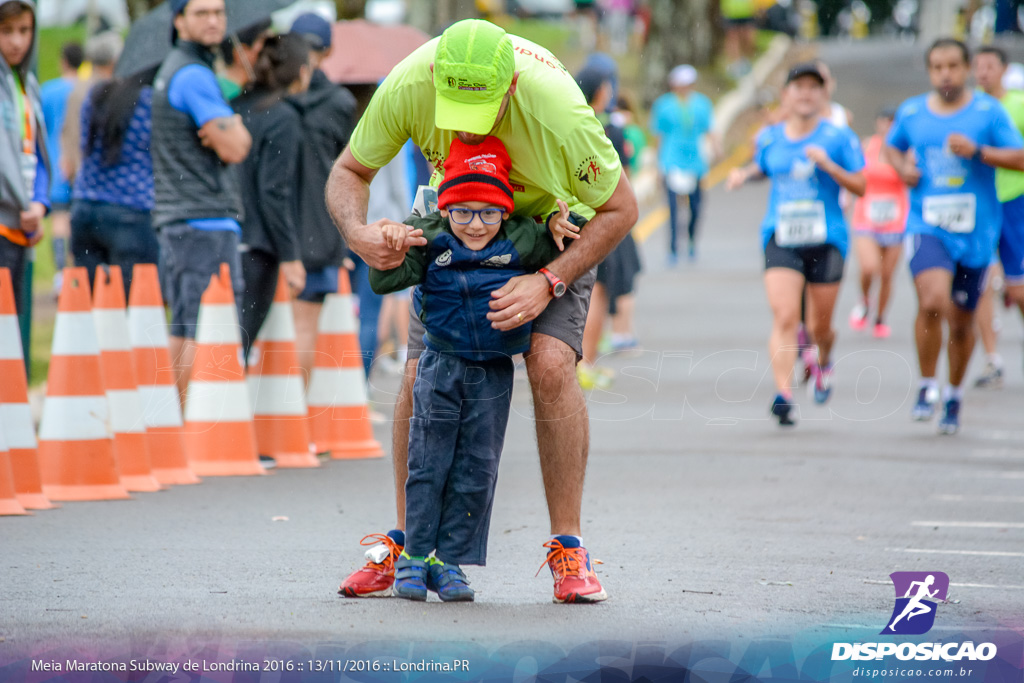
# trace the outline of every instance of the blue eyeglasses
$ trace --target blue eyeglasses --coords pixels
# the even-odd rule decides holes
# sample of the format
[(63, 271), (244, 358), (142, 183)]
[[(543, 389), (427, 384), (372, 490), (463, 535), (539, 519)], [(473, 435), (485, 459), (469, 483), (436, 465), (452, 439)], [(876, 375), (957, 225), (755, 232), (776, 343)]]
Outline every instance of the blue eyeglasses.
[(474, 217), (479, 216), (482, 222), (487, 225), (493, 225), (501, 223), (504, 211), (499, 208), (487, 208), (479, 210), (474, 210), (466, 208), (453, 208), (449, 210), (449, 217), (452, 223), (463, 225), (468, 225), (473, 221)]

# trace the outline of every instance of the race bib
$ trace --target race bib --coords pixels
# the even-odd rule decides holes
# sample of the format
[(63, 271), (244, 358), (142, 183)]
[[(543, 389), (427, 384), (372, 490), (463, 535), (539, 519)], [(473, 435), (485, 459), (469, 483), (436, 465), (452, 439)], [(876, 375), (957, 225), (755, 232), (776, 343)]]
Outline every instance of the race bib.
[(412, 214), (418, 217), (424, 217), (436, 211), (437, 211), (438, 197), (437, 188), (421, 185), (418, 188), (412, 209)]
[(826, 241), (827, 233), (824, 202), (814, 200), (803, 200), (782, 203), (779, 207), (775, 234), (776, 242), (779, 246), (798, 246), (821, 244)]
[(690, 195), (696, 190), (699, 179), (697, 174), (679, 169), (673, 169), (667, 173), (666, 184), (674, 193), (682, 195)]
[(883, 226), (893, 222), (899, 218), (899, 204), (897, 199), (893, 197), (877, 197), (869, 200), (867, 204), (867, 217), (869, 222), (874, 226)]
[(23, 181), (28, 195), (31, 199), (34, 194), (38, 162), (36, 155), (23, 152), (21, 155), (20, 164)]
[(976, 211), (976, 198), (974, 194), (965, 193), (925, 197), (922, 206), (922, 217), (925, 223), (953, 233), (970, 233), (975, 229)]

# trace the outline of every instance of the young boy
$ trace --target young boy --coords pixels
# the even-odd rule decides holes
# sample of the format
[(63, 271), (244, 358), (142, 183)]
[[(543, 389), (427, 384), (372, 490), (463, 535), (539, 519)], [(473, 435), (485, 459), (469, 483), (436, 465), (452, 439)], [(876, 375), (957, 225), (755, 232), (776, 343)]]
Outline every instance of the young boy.
[(14, 286), (17, 311), (22, 312), (25, 306), (24, 273), (28, 250), (43, 238), (42, 221), (48, 209), (49, 174), (45, 161), (45, 129), (39, 95), (39, 85), (29, 68), (35, 44), (35, 5), (29, 0), (0, 0), (0, 267), (10, 268)]
[[(439, 213), (406, 221), (415, 229), (422, 230), (428, 245), (410, 249), (402, 266), (389, 271), (370, 270), (370, 285), (380, 295), (420, 284), (419, 310), (426, 329), (425, 349), (418, 362), (409, 440), (409, 471), (406, 486), (406, 528), (404, 552), (395, 562), (394, 595), (411, 600), (425, 600), (428, 589), (437, 592), (442, 601), (473, 601), (474, 592), (459, 565), (485, 565), (488, 530), (498, 467), (509, 413), (514, 368), (511, 356), (529, 349), (530, 324), (505, 332), (494, 330), (486, 318), (493, 293), (513, 277), (538, 270), (556, 258), (564, 237), (577, 238), (578, 229), (561, 201), (560, 212), (549, 217), (553, 240), (546, 227), (529, 218), (509, 217), (514, 207), (509, 155), (500, 140), (490, 136), (479, 146), (453, 140), (438, 195)], [(393, 223), (384, 228), (385, 241), (400, 250), (410, 227)]]

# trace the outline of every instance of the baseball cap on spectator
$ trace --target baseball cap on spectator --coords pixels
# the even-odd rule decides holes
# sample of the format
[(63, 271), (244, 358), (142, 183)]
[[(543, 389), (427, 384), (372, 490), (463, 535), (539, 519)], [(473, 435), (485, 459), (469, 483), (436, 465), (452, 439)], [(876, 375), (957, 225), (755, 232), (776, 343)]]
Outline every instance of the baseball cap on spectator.
[(671, 87), (687, 87), (693, 85), (697, 80), (698, 74), (696, 69), (692, 66), (688, 64), (682, 64), (673, 68), (669, 74), (668, 80)]
[(319, 51), (330, 49), (332, 42), (332, 27), (328, 21), (318, 14), (310, 12), (302, 14), (296, 18), (292, 25), (290, 33), (300, 35), (306, 39), (312, 49)]
[(478, 201), (501, 207), (509, 213), (514, 209), (513, 191), (509, 179), (511, 162), (504, 144), (495, 136), (488, 136), (482, 143), (475, 145), (466, 144), (457, 139), (452, 142), (448, 156), (444, 163), (444, 180), (438, 188), (438, 209), (446, 209), (449, 205), (471, 201)]
[(435, 124), (437, 128), (483, 135), (489, 133), (494, 126), (503, 99), (511, 84), (514, 71), (514, 54), (511, 40), (504, 30), (488, 21), (469, 19), (455, 23), (442, 34), (435, 51), (433, 77), (436, 94), (435, 103)]
[(611, 81), (606, 74), (597, 69), (590, 68), (583, 70), (577, 74), (576, 80), (587, 102), (591, 103), (599, 90), (603, 83)]
[(824, 85), (825, 79), (818, 66), (813, 62), (807, 62), (794, 66), (789, 72), (786, 81), (786, 85), (804, 76), (811, 76), (818, 80), (821, 85)]
[(183, 13), (190, 0), (170, 0), (170, 5), (172, 17), (171, 34), (171, 39), (172, 45), (177, 43), (178, 33), (177, 35), (177, 30), (173, 23), (174, 18)]

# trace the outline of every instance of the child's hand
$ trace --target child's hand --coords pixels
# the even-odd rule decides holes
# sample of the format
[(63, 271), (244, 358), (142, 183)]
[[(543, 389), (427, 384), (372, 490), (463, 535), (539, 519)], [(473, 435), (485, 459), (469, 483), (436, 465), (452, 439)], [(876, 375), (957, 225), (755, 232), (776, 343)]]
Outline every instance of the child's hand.
[(409, 231), (409, 226), (399, 223), (390, 222), (380, 227), (381, 228), (385, 243), (391, 249), (397, 251), (404, 251), (405, 241)]
[(558, 198), (557, 203), (559, 209), (559, 213), (551, 217), (548, 222), (548, 228), (559, 250), (564, 252), (564, 238), (569, 238), (575, 240), (580, 238), (580, 228), (571, 222), (569, 218), (570, 213), (567, 203)]

